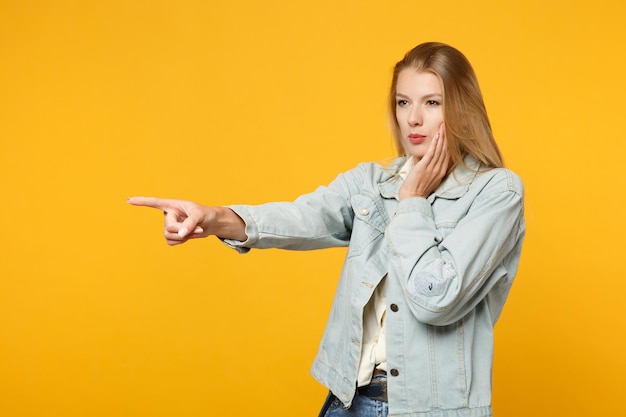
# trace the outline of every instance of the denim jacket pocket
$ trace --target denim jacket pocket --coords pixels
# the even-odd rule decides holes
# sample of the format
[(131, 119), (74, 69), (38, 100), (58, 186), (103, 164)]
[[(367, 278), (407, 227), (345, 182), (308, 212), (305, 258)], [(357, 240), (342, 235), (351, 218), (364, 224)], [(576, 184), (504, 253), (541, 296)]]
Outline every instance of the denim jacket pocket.
[(348, 257), (359, 255), (369, 244), (377, 238), (383, 235), (387, 224), (385, 213), (381, 211), (381, 206), (377, 205), (375, 199), (369, 196), (358, 194), (351, 197), (351, 205), (355, 215)]

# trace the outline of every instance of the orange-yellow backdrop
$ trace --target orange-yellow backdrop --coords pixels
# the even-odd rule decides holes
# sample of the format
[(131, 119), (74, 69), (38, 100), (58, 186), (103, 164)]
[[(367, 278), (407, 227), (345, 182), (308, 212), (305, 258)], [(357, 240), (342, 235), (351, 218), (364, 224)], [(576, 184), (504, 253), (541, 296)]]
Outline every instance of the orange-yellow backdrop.
[(248, 203), (290, 199), (328, 181), (363, 160), (383, 160), (394, 153), (385, 123), (384, 106), (391, 65), (416, 43), (435, 39), (457, 46), (471, 59), (478, 74), (496, 134), (510, 166), (524, 178), (527, 189), (528, 234), (519, 275), (498, 328), (493, 390), (496, 416), (611, 416), (623, 412), (626, 339), (625, 275), (621, 264), (625, 243), (623, 158), (626, 150), (621, 124), (626, 118), (625, 4), (620, 1), (449, 1), (445, 2), (329, 0), (313, 2), (275, 1), (3, 1), (0, 5), (0, 155), (2, 248), (0, 254), (0, 415), (9, 417), (148, 416), (314, 416), (326, 392), (307, 373), (325, 323), (344, 249), (305, 253), (257, 251), (242, 257), (211, 238), (171, 249), (162, 241), (160, 212), (127, 206), (125, 199), (134, 194), (193, 199), (207, 204)]

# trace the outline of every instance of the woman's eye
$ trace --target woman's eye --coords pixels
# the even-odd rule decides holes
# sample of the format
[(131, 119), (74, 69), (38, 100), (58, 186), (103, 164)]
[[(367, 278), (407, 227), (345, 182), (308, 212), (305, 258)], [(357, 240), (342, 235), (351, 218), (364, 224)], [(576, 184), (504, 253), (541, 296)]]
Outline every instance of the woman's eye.
[(397, 101), (397, 105), (400, 106), (404, 106), (408, 104), (408, 101), (404, 99), (398, 99)]
[(436, 106), (440, 104), (438, 101), (434, 100), (429, 100), (425, 103), (427, 103), (427, 105), (432, 106)]

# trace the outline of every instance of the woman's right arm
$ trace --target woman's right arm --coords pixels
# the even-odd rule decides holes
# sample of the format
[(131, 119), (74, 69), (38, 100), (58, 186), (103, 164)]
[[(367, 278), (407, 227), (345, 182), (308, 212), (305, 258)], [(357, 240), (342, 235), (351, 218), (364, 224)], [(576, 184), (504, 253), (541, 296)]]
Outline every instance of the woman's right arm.
[(177, 245), (186, 242), (190, 239), (214, 235), (220, 238), (243, 241), (247, 239), (244, 221), (233, 211), (227, 207), (211, 206), (205, 206), (189, 201), (165, 199), (150, 197), (133, 197), (127, 200), (129, 204), (154, 208), (163, 211), (165, 221), (164, 236), (168, 245)]

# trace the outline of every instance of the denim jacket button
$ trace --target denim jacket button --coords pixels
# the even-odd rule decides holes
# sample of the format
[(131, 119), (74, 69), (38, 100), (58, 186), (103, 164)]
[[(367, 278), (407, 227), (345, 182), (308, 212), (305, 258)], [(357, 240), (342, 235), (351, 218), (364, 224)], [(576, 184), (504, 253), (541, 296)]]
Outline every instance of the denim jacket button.
[(391, 369), (390, 372), (391, 375), (395, 377), (399, 375), (399, 371), (396, 369)]
[(394, 312), (397, 312), (399, 309), (396, 303), (390, 305), (390, 309)]
[(364, 207), (360, 209), (360, 214), (364, 216), (367, 216), (369, 214), (369, 210), (365, 207)]

